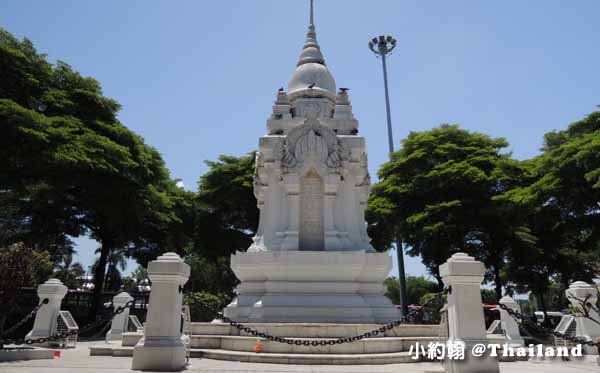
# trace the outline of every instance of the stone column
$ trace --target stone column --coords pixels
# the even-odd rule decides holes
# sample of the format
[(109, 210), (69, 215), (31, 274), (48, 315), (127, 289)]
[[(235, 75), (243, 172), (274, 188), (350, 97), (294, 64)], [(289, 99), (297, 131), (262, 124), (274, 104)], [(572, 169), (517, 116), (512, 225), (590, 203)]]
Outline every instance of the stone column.
[[(520, 334), (519, 326), (516, 320), (506, 311), (498, 307), (500, 314), (500, 319), (502, 328), (506, 337), (506, 343), (512, 346), (524, 346), (524, 341)], [(499, 303), (504, 305), (510, 309), (515, 311), (520, 312), (520, 308), (513, 298), (509, 296), (505, 296), (500, 299)]]
[(62, 299), (64, 298), (67, 293), (68, 289), (60, 280), (52, 278), (48, 280), (44, 283), (38, 286), (38, 295), (41, 304), (45, 298), (49, 300), (49, 302), (41, 307), (36, 314), (33, 329), (26, 335), (25, 339), (33, 339), (37, 338), (48, 337), (56, 333), (57, 323), (57, 319), (61, 306)]
[(176, 253), (166, 253), (149, 263), (148, 274), (152, 284), (147, 315), (147, 321), (144, 330), (144, 336), (135, 347), (133, 353), (132, 370), (179, 371), (184, 370), (186, 363), (186, 348), (181, 338), (181, 314), (183, 294), (183, 285), (187, 282), (190, 272), (190, 268)]
[(488, 345), (486, 334), (480, 287), (484, 277), (485, 269), (483, 263), (474, 260), (474, 258), (464, 253), (456, 253), (438, 269), (445, 285), (452, 289), (448, 296), (448, 313), (449, 335), (448, 343), (465, 343), (465, 360), (446, 360), (444, 366), (447, 372), (452, 373), (499, 373), (499, 366), (497, 360), (487, 354), (482, 357), (474, 357), (471, 353), (472, 347), (478, 344)]
[[(106, 342), (115, 341), (121, 341), (123, 333), (127, 332), (128, 328), (128, 319), (130, 311), (130, 308), (125, 308), (123, 312), (115, 316), (112, 320), (111, 328), (106, 335)], [(125, 306), (128, 302), (134, 299), (127, 292), (124, 291), (113, 297), (113, 310), (116, 310), (117, 308)]]
[[(593, 285), (580, 281), (571, 284), (569, 288), (565, 291), (567, 299), (575, 306), (582, 307), (582, 302), (588, 297), (587, 303), (593, 306), (587, 309), (590, 317), (598, 322), (596, 322), (585, 317), (580, 314), (575, 316), (576, 326), (576, 336), (585, 338), (589, 340), (593, 340), (600, 337), (600, 316), (598, 312), (595, 308), (598, 298), (598, 294), (596, 289)], [(587, 346), (583, 346), (584, 354), (593, 355), (598, 355), (598, 349), (595, 347)]]

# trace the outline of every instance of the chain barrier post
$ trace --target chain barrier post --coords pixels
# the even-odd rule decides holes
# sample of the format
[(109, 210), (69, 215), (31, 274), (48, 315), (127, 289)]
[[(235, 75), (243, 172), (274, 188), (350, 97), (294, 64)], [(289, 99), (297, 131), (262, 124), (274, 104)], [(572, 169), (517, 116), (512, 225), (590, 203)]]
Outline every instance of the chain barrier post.
[[(516, 320), (510, 316), (510, 314), (503, 307), (498, 307), (500, 314), (500, 318), (502, 329), (503, 330), (508, 344), (513, 347), (519, 347), (524, 346), (524, 340), (520, 334), (519, 326)], [(518, 305), (512, 297), (508, 296), (505, 296), (500, 299), (499, 303), (513, 310), (518, 312), (520, 309)]]
[[(577, 307), (580, 311), (584, 311), (582, 307), (586, 307), (587, 315), (583, 312), (575, 315), (576, 329), (576, 336), (591, 341), (600, 338), (600, 316), (596, 307), (598, 299), (598, 294), (596, 289), (593, 285), (580, 281), (571, 284), (569, 288), (565, 292), (567, 298), (573, 306)], [(584, 354), (589, 355), (599, 355), (598, 348), (584, 344), (583, 349)]]
[[(43, 304), (38, 310), (36, 314), (33, 329), (26, 335), (25, 339), (47, 338), (57, 333), (57, 319), (61, 306), (62, 301), (67, 293), (68, 289), (59, 279), (51, 278), (44, 283), (38, 286), (37, 292), (40, 300), (40, 304)], [(45, 299), (48, 299), (47, 303), (45, 303)]]
[[(122, 338), (122, 334), (127, 331), (128, 322), (129, 318), (130, 308), (126, 307), (122, 312), (114, 316), (111, 325), (111, 329), (107, 333), (105, 338), (107, 343), (113, 341), (120, 341)], [(113, 310), (115, 310), (126, 305), (131, 301), (133, 301), (133, 297), (131, 297), (127, 292), (123, 291), (113, 297), (112, 304), (113, 302)]]
[(173, 371), (182, 371), (186, 365), (186, 347), (182, 340), (181, 327), (181, 313), (183, 297), (183, 286), (188, 280), (190, 273), (190, 267), (175, 253), (170, 252), (162, 255), (148, 265), (148, 276), (152, 283), (147, 315), (147, 321), (144, 331), (144, 336), (134, 348), (132, 366), (132, 370)]
[(498, 361), (487, 353), (480, 357), (474, 357), (471, 353), (474, 346), (481, 344), (488, 345), (487, 340), (480, 287), (484, 278), (485, 268), (482, 262), (477, 261), (472, 257), (464, 253), (456, 253), (445, 263), (439, 267), (439, 272), (445, 285), (452, 290), (448, 293), (448, 314), (449, 334), (448, 343), (457, 344), (464, 344), (465, 352), (465, 360), (452, 359), (444, 362), (444, 367), (448, 373), (469, 373), (474, 372), (499, 373), (499, 366)]

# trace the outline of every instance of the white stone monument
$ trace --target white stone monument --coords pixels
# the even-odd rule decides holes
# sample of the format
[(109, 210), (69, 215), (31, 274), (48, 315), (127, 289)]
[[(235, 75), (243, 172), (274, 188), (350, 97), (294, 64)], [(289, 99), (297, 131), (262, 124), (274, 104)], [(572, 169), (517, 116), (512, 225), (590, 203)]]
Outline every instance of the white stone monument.
[(499, 372), (498, 360), (487, 355), (480, 357), (472, 357), (471, 350), (477, 344), (488, 344), (486, 333), (480, 287), (484, 278), (485, 268), (482, 262), (477, 261), (472, 257), (464, 253), (456, 253), (448, 261), (439, 267), (440, 274), (445, 285), (450, 289), (447, 302), (449, 333), (448, 343), (463, 343), (465, 347), (465, 360), (450, 359), (444, 362), (444, 367), (448, 373), (495, 373)]
[(60, 311), (62, 299), (64, 298), (67, 293), (68, 289), (60, 280), (53, 278), (48, 280), (44, 283), (38, 286), (37, 292), (40, 300), (40, 304), (46, 299), (48, 299), (48, 303), (42, 306), (36, 313), (33, 329), (26, 335), (25, 339), (32, 339), (46, 337), (56, 334), (57, 324), (57, 317)]
[[(122, 334), (128, 331), (128, 327), (130, 308), (125, 308), (122, 312), (116, 315), (112, 320), (111, 328), (106, 335), (106, 342), (115, 341), (121, 341), (122, 337)], [(134, 299), (127, 292), (123, 291), (113, 297), (113, 310), (116, 310), (117, 308), (125, 306), (128, 302)]]
[[(575, 315), (576, 329), (576, 336), (584, 338), (588, 340), (595, 340), (596, 338), (600, 338), (600, 316), (596, 307), (596, 304), (598, 300), (598, 294), (595, 286), (589, 284), (581, 281), (578, 281), (571, 284), (569, 288), (565, 291), (567, 299), (570, 301), (573, 306), (582, 307), (582, 303), (587, 299), (587, 303), (592, 306), (588, 308), (588, 316), (594, 320), (582, 316), (581, 314)], [(584, 354), (589, 355), (598, 355), (598, 351), (597, 347), (585, 346), (583, 348)]]
[(247, 251), (232, 255), (231, 266), (241, 283), (237, 289), (238, 296), (224, 311), (226, 316), (244, 322), (297, 322), (376, 323), (388, 322), (400, 318), (400, 313), (384, 295), (383, 282), (392, 268), (391, 256), (375, 252), (366, 231), (364, 213), (370, 188), (365, 139), (358, 135), (358, 122), (353, 115), (347, 89), (336, 90), (336, 83), (326, 64), (317, 41), (311, 2), (310, 21), (306, 40), (296, 68), (289, 81), (287, 92), (282, 89), (278, 92), (271, 118), (267, 122), (268, 134), (260, 138), (254, 181), (254, 190), (260, 212), (260, 223), (253, 243)]
[(144, 336), (134, 348), (132, 366), (132, 370), (175, 371), (180, 371), (186, 366), (186, 347), (182, 341), (181, 328), (181, 314), (183, 295), (183, 286), (189, 278), (190, 268), (176, 253), (166, 253), (149, 263), (148, 270), (148, 276), (152, 283), (147, 316), (147, 320), (144, 330)]
[[(499, 307), (501, 327), (504, 332), (506, 339), (506, 343), (514, 347), (520, 346), (524, 346), (524, 341), (520, 333), (519, 326), (516, 320), (506, 311)], [(513, 298), (509, 296), (505, 296), (500, 299), (499, 303), (504, 305), (509, 308), (515, 311), (520, 312), (520, 308)]]

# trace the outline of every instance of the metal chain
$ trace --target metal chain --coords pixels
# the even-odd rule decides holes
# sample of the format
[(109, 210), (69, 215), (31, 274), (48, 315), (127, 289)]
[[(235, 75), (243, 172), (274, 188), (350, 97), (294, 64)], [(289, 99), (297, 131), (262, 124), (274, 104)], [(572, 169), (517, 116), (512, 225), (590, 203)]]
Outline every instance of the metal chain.
[[(190, 293), (190, 297), (194, 299), (200, 306), (217, 315), (216, 318), (228, 323), (232, 326), (253, 336), (269, 340), (274, 342), (283, 343), (290, 345), (305, 346), (323, 346), (355, 342), (367, 338), (373, 337), (388, 330), (391, 330), (400, 325), (409, 322), (415, 311), (409, 311), (409, 315), (404, 315), (401, 319), (390, 322), (365, 333), (348, 337), (326, 340), (314, 340), (285, 338), (271, 335), (267, 333), (259, 331), (249, 326), (226, 317), (222, 312), (217, 311), (200, 301), (196, 295)], [(432, 298), (421, 307), (427, 307), (438, 298)], [(435, 293), (436, 296), (448, 294), (448, 289), (439, 293)]]
[(25, 345), (41, 344), (53, 341), (59, 341), (76, 334), (82, 334), (110, 321), (117, 315), (123, 312), (134, 305), (134, 300), (128, 302), (124, 305), (116, 308), (111, 314), (110, 318), (97, 320), (88, 324), (80, 329), (65, 332), (61, 332), (51, 336), (33, 339), (29, 338), (5, 339), (0, 339), (0, 348), (5, 345), (11, 344), (18, 345), (27, 344)]
[(525, 330), (529, 333), (526, 327), (531, 327), (531, 328), (543, 333), (547, 333), (549, 335), (555, 336), (574, 343), (579, 344), (600, 348), (600, 342), (595, 342), (582, 337), (572, 336), (567, 335), (556, 331), (552, 329), (539, 325), (528, 320), (524, 317), (517, 311), (513, 309), (508, 307), (504, 304), (500, 303), (499, 307), (508, 313), (518, 323), (523, 326)]
[(18, 329), (23, 325), (29, 321), (37, 312), (40, 308), (49, 303), (49, 299), (45, 298), (27, 315), (25, 317), (10, 328), (4, 331), (0, 336), (0, 338), (9, 335)]

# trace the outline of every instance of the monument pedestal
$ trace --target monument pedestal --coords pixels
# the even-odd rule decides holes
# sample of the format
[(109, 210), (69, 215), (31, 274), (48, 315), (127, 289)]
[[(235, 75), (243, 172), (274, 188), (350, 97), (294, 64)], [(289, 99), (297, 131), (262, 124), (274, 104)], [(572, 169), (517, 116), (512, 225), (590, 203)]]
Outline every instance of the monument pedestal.
[[(33, 339), (49, 337), (55, 334), (57, 329), (57, 317), (60, 311), (62, 300), (68, 292), (68, 289), (59, 279), (51, 278), (44, 283), (38, 286), (37, 293), (41, 304), (46, 298), (49, 302), (43, 305), (36, 313), (33, 329), (26, 335), (25, 339)], [(38, 344), (47, 347), (48, 343)]]
[(181, 339), (181, 323), (182, 295), (183, 285), (189, 280), (190, 268), (176, 253), (166, 253), (149, 263), (148, 270), (148, 275), (152, 283), (146, 325), (144, 329), (144, 338), (139, 341), (133, 351), (132, 370), (158, 371), (180, 371), (184, 369), (186, 364), (186, 347)]
[(224, 311), (226, 316), (240, 322), (249, 322), (342, 323), (386, 323), (400, 318), (400, 312), (384, 294), (385, 290), (383, 282), (392, 268), (391, 257), (386, 253), (368, 253), (364, 251), (340, 252), (314, 251), (270, 251), (272, 252), (236, 253), (231, 259), (232, 269), (241, 282), (237, 289), (238, 296)]
[[(106, 342), (116, 341), (120, 341), (122, 338), (122, 334), (128, 331), (128, 325), (130, 309), (126, 307), (121, 313), (114, 316), (112, 321), (111, 328), (107, 333), (105, 338)], [(116, 295), (113, 299), (113, 311), (120, 307), (124, 307), (127, 303), (133, 300), (134, 298), (130, 296), (127, 292), (123, 291)]]

